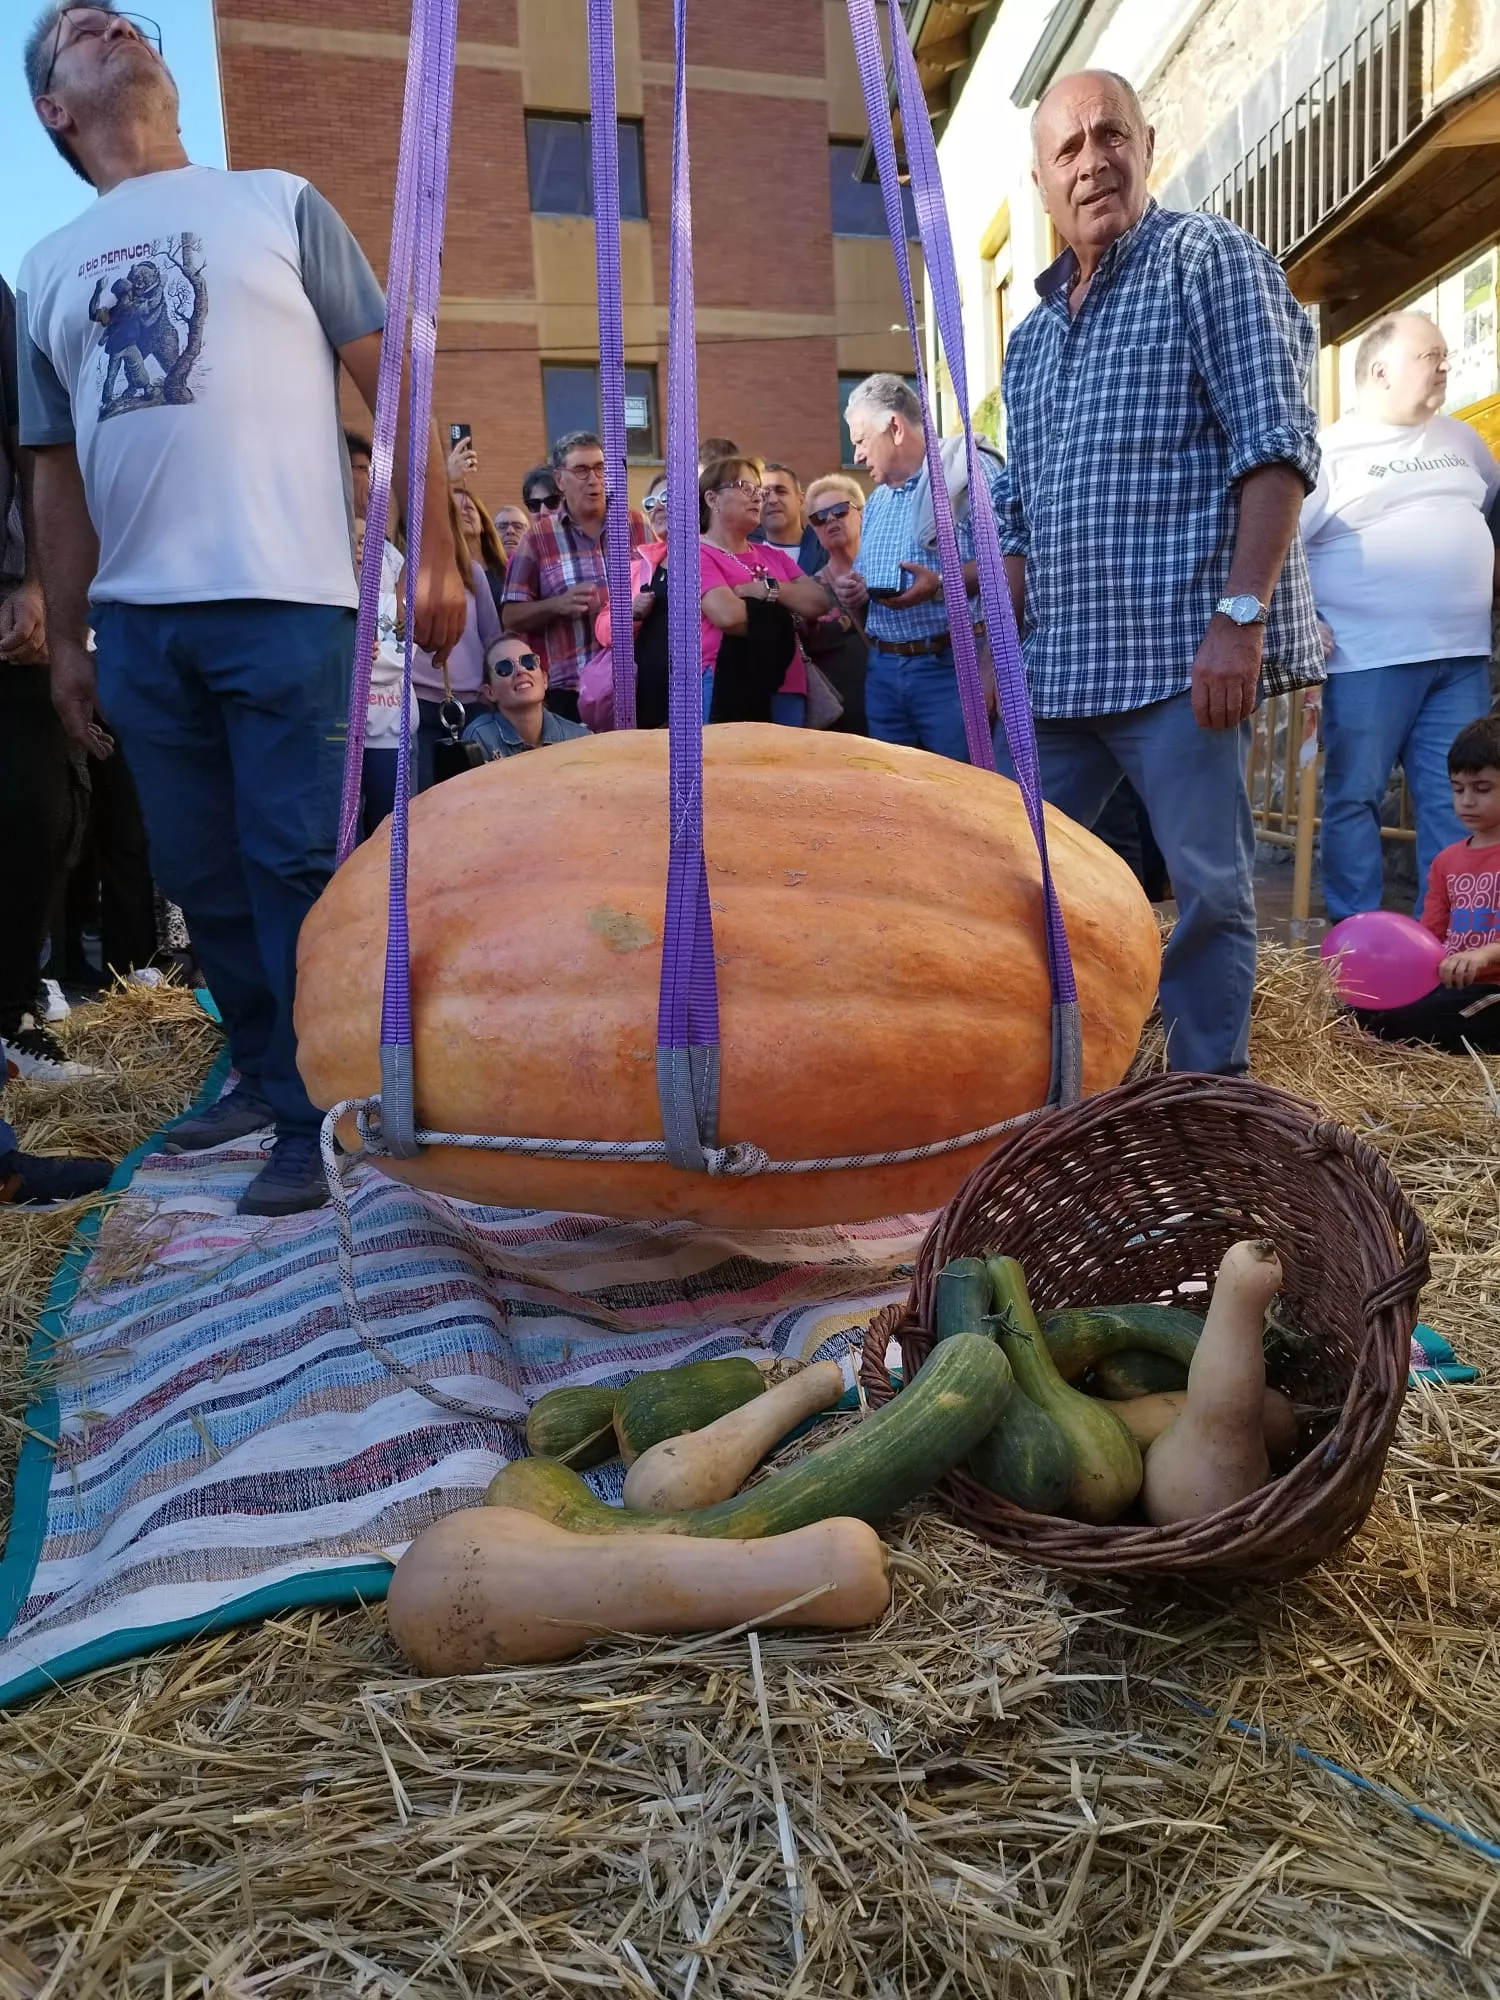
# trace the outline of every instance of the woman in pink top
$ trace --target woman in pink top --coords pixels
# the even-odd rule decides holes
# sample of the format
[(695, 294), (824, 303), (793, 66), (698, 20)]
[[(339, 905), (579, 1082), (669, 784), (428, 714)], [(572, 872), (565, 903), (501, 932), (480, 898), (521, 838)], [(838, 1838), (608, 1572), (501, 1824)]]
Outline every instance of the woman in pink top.
[[(705, 466), (700, 479), (700, 576), (705, 706), (743, 716), (758, 705), (754, 694), (741, 687), (738, 701), (725, 700), (735, 691), (712, 688), (726, 637), (745, 643), (733, 653), (736, 675), (751, 671), (751, 659), (764, 659), (786, 636), (776, 618), (750, 611), (753, 604), (767, 604), (800, 617), (815, 618), (827, 611), (827, 598), (821, 586), (802, 572), (793, 556), (786, 551), (748, 539), (760, 523), (762, 468), (756, 459), (722, 458)], [(769, 719), (799, 725), (806, 720), (806, 661), (792, 632), (790, 665), (769, 700)]]

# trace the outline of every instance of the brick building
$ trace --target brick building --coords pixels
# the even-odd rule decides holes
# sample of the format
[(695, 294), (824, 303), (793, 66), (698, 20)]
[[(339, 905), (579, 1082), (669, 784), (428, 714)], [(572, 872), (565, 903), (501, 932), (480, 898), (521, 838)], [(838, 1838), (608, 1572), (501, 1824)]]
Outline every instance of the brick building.
[[(696, 0), (688, 28), (701, 428), (793, 465), (805, 479), (835, 467), (848, 452), (839, 417), (849, 385), (871, 369), (911, 367), (897, 280), (876, 191), (853, 178), (866, 126), (843, 0), (757, 0), (753, 13), (720, 0)], [(585, 0), (462, 0), (435, 415), (472, 424), (487, 500), (518, 499), (520, 477), (557, 431), (591, 421), (597, 405), (597, 336), (588, 147)], [(387, 259), (410, 0), (321, 0), (314, 24), (304, 0), (216, 0), (227, 151), (232, 168), (274, 165), (306, 175), (343, 212), (381, 274)], [(673, 59), (671, 0), (616, 0), (622, 204), (632, 494), (639, 496), (661, 459), (665, 410)]]

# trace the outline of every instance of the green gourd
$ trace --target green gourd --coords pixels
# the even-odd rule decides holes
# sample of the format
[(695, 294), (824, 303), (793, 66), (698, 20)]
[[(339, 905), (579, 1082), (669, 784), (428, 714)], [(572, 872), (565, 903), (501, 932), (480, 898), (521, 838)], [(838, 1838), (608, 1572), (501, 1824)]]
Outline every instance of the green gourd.
[(1177, 1307), (1153, 1305), (1121, 1305), (1072, 1309), (1050, 1314), (1042, 1322), (1042, 1330), (1058, 1372), (1065, 1381), (1076, 1381), (1105, 1358), (1129, 1350), (1142, 1350), (1170, 1357), (1185, 1369), (1190, 1365), (1203, 1325), (1201, 1317)]
[(1086, 1386), (1091, 1393), (1112, 1401), (1130, 1400), (1140, 1396), (1180, 1391), (1185, 1388), (1188, 1377), (1188, 1365), (1174, 1358), (1142, 1349), (1128, 1349), (1099, 1359), (1086, 1379)]
[(551, 1460), (524, 1457), (503, 1467), (486, 1491), (486, 1504), (520, 1509), (582, 1534), (671, 1533), (744, 1540), (785, 1533), (819, 1520), (850, 1515), (873, 1523), (895, 1512), (964, 1460), (994, 1427), (1012, 1391), (1011, 1370), (998, 1346), (988, 1337), (968, 1333), (940, 1342), (898, 1396), (857, 1426), (733, 1498), (685, 1513), (628, 1512), (603, 1503), (577, 1474)]
[(526, 1445), (533, 1454), (555, 1458), (580, 1470), (587, 1470), (613, 1459), (619, 1451), (614, 1426), (617, 1389), (582, 1386), (559, 1388), (545, 1392), (531, 1408), (526, 1421)]
[(965, 1469), (984, 1487), (1027, 1512), (1052, 1516), (1063, 1511), (1072, 1486), (1074, 1471), (1073, 1450), (1058, 1424), (1026, 1395), (1018, 1392), (1010, 1397), (998, 1423), (970, 1456)]
[(1031, 1305), (1022, 1268), (1014, 1258), (998, 1257), (987, 1260), (997, 1302), (997, 1340), (1010, 1362), (1018, 1387), (1056, 1423), (1072, 1449), (1074, 1466), (1065, 1512), (1095, 1525), (1113, 1522), (1129, 1507), (1140, 1491), (1144, 1469), (1137, 1443), (1106, 1402), (1084, 1395), (1062, 1379)]
[(993, 1287), (984, 1260), (976, 1257), (951, 1258), (942, 1268), (937, 1279), (933, 1331), (935, 1339), (940, 1341), (962, 1332), (994, 1337), (984, 1322), (994, 1311)]
[(766, 1379), (755, 1363), (743, 1356), (721, 1358), (644, 1372), (617, 1392), (614, 1421), (620, 1453), (627, 1467), (657, 1442), (701, 1428), (766, 1391)]

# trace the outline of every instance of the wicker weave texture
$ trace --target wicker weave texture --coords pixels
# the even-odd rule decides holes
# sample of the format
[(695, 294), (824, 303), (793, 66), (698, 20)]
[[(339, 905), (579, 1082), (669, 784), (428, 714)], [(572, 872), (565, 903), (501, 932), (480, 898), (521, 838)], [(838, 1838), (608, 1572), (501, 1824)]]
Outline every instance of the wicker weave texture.
[(1158, 1301), (1206, 1310), (1205, 1284), (1233, 1241), (1262, 1234), (1275, 1244), (1285, 1273), (1275, 1313), (1286, 1334), (1270, 1377), (1296, 1401), (1329, 1411), (1290, 1469), (1246, 1501), (1172, 1528), (1125, 1524), (1102, 1527), (1026, 1513), (956, 1472), (937, 1489), (956, 1517), (1003, 1550), (1080, 1574), (1174, 1573), (1273, 1580), (1305, 1572), (1355, 1532), (1372, 1506), (1404, 1393), (1418, 1297), (1429, 1272), (1426, 1231), (1384, 1163), (1350, 1131), (1287, 1094), (1247, 1081), (1170, 1074), (1132, 1083), (1035, 1122), (974, 1171), (932, 1227), (920, 1251), (907, 1304), (878, 1316), (865, 1343), (863, 1381), (872, 1403), (889, 1399), (886, 1342), (898, 1339), (908, 1372), (929, 1352), (937, 1273), (951, 1256), (1009, 1254), (1022, 1263), (1038, 1314), (1071, 1306)]

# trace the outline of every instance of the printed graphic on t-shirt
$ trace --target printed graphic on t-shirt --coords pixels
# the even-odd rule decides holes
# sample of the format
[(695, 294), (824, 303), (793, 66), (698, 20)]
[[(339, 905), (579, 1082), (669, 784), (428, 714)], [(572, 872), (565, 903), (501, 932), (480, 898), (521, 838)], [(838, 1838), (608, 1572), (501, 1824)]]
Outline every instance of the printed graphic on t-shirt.
[(1500, 932), (1500, 864), (1494, 867), (1453, 870), (1448, 877), (1449, 921), (1446, 945), (1449, 952), (1480, 948), (1493, 943)]
[[(107, 268), (97, 278), (89, 306), (89, 318), (99, 326), (100, 421), (133, 411), (192, 402), (194, 373), (199, 370), (208, 306), (208, 293), (201, 239), (187, 231), (109, 254), (100, 260)], [(126, 267), (112, 278), (111, 268)]]

